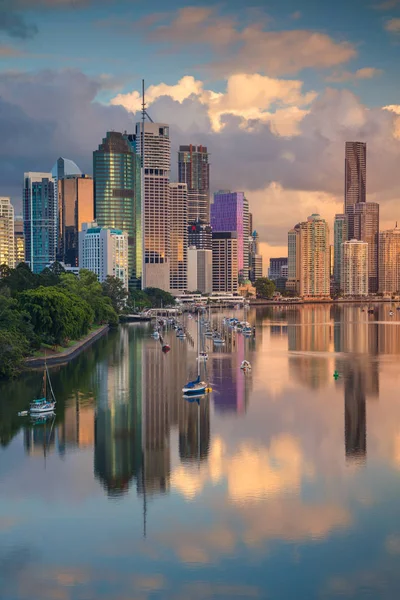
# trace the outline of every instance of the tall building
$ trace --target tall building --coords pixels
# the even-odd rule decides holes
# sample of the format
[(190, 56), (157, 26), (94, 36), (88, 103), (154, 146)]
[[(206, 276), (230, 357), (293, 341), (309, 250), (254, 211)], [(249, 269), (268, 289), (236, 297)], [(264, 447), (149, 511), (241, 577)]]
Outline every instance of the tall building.
[(23, 216), (16, 216), (14, 222), (14, 238), (15, 260), (15, 266), (18, 266), (18, 264), (25, 262), (25, 249), (24, 226)]
[(281, 268), (284, 266), (288, 266), (288, 258), (286, 257), (280, 257), (278, 258), (270, 258), (270, 264), (269, 271), (268, 275), (270, 279), (274, 281), (281, 277)]
[(187, 290), (188, 260), (187, 231), (187, 220), (188, 192), (186, 183), (169, 183), (170, 191), (170, 292)]
[(214, 195), (214, 201), (211, 207), (211, 225), (214, 232), (229, 232), (236, 233), (237, 245), (237, 256), (239, 279), (248, 279), (248, 235), (245, 227), (244, 218), (246, 200), (243, 192), (220, 191)]
[[(259, 237), (257, 232), (250, 229), (251, 233), (248, 238), (249, 269), (249, 280), (253, 283), (259, 278), (263, 277), (263, 261), (262, 257), (259, 253), (259, 243), (258, 239)], [(252, 215), (249, 221), (252, 225)]]
[(9, 197), (0, 197), (0, 265), (5, 265), (11, 268), (15, 268), (15, 256), (14, 233), (14, 209)]
[(236, 232), (219, 232), (213, 231), (212, 248), (212, 284), (213, 292), (229, 292), (234, 293), (238, 291), (238, 241)]
[(250, 277), (250, 268), (251, 268), (249, 259), (248, 244), (249, 237), (252, 231), (250, 228), (250, 220), (249, 205), (248, 200), (244, 196), (243, 209), (243, 263), (242, 282), (248, 281)]
[(378, 286), (379, 280), (378, 276), (379, 258), (378, 250), (379, 240), (379, 204), (368, 202), (356, 204), (352, 208), (352, 215), (354, 226), (354, 239), (368, 243), (368, 273), (369, 281), (368, 285), (369, 291), (374, 293), (378, 291)]
[(79, 233), (79, 264), (80, 268), (90, 270), (96, 274), (100, 282), (104, 282), (107, 276), (112, 276), (120, 279), (127, 290), (129, 281), (128, 274), (128, 237), (127, 233), (120, 230), (103, 228), (99, 227), (95, 221), (91, 223), (83, 223), (81, 231)]
[(286, 284), (286, 288), (295, 294), (299, 294), (300, 290), (300, 224), (297, 224), (293, 229), (289, 230), (288, 235), (288, 279)]
[(330, 297), (330, 261), (329, 228), (327, 222), (317, 214), (313, 214), (304, 222), (300, 223), (299, 239), (300, 261), (300, 295), (303, 297)]
[(188, 251), (188, 278), (187, 287), (188, 291), (199, 291), (203, 294), (210, 294), (212, 291), (212, 250), (197, 248), (194, 246), (189, 246)]
[(360, 297), (368, 295), (368, 243), (356, 240), (342, 242), (341, 255), (341, 273), (340, 288), (345, 296), (351, 296)]
[(78, 266), (78, 259), (79, 249), (78, 234), (82, 227), (83, 223), (93, 222), (94, 218), (94, 196), (93, 179), (86, 175), (68, 175), (63, 178), (59, 179), (57, 184), (58, 202), (58, 242), (57, 257), (59, 261), (72, 266)]
[(346, 214), (336, 214), (334, 222), (334, 270), (333, 274), (336, 287), (340, 286), (341, 275), (342, 253), (342, 244), (348, 240), (348, 229), (347, 225), (348, 221), (348, 218)]
[(135, 150), (135, 135), (109, 131), (97, 150), (93, 152), (94, 196), (94, 215), (99, 227), (122, 230), (128, 234), (128, 272), (129, 286), (133, 288), (140, 288), (142, 275), (142, 257), (141, 252), (142, 244), (141, 211), (140, 159)]
[(379, 292), (385, 295), (390, 295), (400, 293), (400, 229), (397, 229), (397, 223), (394, 229), (379, 232)]
[(205, 146), (199, 146), (191, 145), (182, 145), (179, 147), (178, 160), (178, 176), (179, 182), (187, 184), (188, 192), (188, 220), (189, 224), (199, 221), (208, 224), (210, 223), (209, 168), (209, 155)]
[(352, 239), (355, 237), (353, 228), (354, 226), (352, 207), (357, 204), (366, 202), (366, 143), (360, 142), (346, 142), (345, 149), (345, 196), (344, 201), (345, 213), (349, 215), (348, 222), (348, 239)]
[(40, 273), (49, 264), (56, 260), (57, 220), (57, 205), (55, 193), (55, 183), (50, 173), (26, 172), (24, 176), (23, 201), (24, 234), (25, 240), (25, 261), (34, 273)]
[(143, 196), (142, 206), (144, 231), (143, 235), (144, 267), (142, 287), (156, 287), (169, 290), (170, 269), (169, 265), (170, 249), (170, 207), (169, 186), (171, 162), (170, 155), (169, 125), (159, 123), (145, 122), (143, 132), (143, 123), (136, 123), (136, 145), (138, 153), (142, 156), (144, 150)]
[(258, 279), (259, 279), (263, 277), (263, 260), (262, 255), (258, 254), (256, 254), (252, 256), (251, 272), (253, 279), (251, 280), (253, 283)]
[(212, 250), (212, 230), (210, 224), (199, 221), (195, 221), (188, 225), (188, 247), (193, 246), (199, 249)]

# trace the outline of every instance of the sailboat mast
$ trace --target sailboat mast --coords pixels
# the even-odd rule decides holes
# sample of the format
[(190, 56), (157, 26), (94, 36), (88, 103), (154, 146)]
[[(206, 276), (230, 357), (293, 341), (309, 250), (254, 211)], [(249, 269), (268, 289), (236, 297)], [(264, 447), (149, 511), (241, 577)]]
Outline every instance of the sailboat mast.
[(43, 380), (43, 390), (44, 398), (47, 398), (47, 378), (46, 365), (44, 369)]

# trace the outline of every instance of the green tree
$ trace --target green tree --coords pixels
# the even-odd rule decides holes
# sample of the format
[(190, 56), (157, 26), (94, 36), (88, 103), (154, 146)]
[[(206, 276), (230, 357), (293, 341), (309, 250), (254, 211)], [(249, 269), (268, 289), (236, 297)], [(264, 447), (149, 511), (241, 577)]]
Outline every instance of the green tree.
[(127, 310), (129, 313), (142, 310), (152, 307), (152, 302), (143, 290), (130, 290), (127, 305)]
[(18, 371), (21, 367), (25, 356), (28, 352), (29, 346), (28, 340), (21, 334), (14, 331), (4, 330), (0, 330), (0, 379), (6, 378), (10, 378), (16, 375)]
[(152, 306), (156, 308), (161, 307), (171, 306), (175, 305), (175, 298), (169, 293), (164, 290), (157, 288), (149, 287), (144, 290), (145, 294), (147, 295), (151, 302)]
[(112, 306), (110, 298), (103, 295), (102, 287), (97, 278), (96, 274), (83, 268), (79, 273), (79, 277), (71, 273), (65, 273), (60, 276), (60, 287), (82, 298), (88, 302), (94, 311), (94, 322), (99, 324), (108, 323), (113, 326), (118, 324), (118, 316)]
[(12, 295), (16, 295), (17, 293), (38, 287), (39, 283), (39, 276), (33, 273), (32, 272), (26, 263), (21, 263), (15, 268), (7, 271), (3, 269), (4, 275), (0, 280), (0, 288), (8, 287), (10, 290)]
[(102, 286), (103, 295), (109, 298), (114, 309), (119, 315), (125, 307), (128, 295), (128, 292), (125, 288), (121, 279), (111, 276), (107, 276), (106, 280), (101, 284)]
[(274, 282), (265, 277), (263, 277), (256, 280), (254, 285), (256, 289), (257, 297), (266, 298), (270, 299), (275, 291), (276, 287)]

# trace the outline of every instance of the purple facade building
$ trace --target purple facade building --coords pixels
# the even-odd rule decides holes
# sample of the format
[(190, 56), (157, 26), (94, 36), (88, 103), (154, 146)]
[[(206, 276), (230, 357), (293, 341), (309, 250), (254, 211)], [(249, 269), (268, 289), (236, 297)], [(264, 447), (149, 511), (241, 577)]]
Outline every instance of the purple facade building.
[(238, 192), (222, 191), (214, 194), (214, 202), (211, 206), (211, 227), (214, 232), (237, 232), (238, 262), (238, 274), (247, 278), (248, 276), (248, 259), (247, 255), (248, 251), (248, 204), (243, 192)]

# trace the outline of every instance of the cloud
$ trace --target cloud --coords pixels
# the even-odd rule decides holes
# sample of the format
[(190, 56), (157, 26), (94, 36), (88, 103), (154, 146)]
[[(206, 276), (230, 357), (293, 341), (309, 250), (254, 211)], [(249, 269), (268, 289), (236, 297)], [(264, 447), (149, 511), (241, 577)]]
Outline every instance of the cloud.
[(23, 39), (27, 39), (33, 37), (38, 31), (36, 25), (26, 23), (23, 17), (18, 13), (14, 12), (10, 6), (9, 8), (5, 7), (0, 7), (0, 32), (4, 32), (11, 37)]
[(372, 6), (377, 10), (389, 10), (397, 6), (400, 2), (400, 0), (383, 0)]
[(302, 16), (302, 15), (301, 11), (294, 11), (290, 16), (291, 19), (293, 20), (297, 20), (301, 18)]
[(248, 73), (261, 72), (272, 76), (296, 73), (306, 68), (328, 68), (345, 63), (356, 55), (355, 49), (350, 43), (342, 41), (337, 42), (326, 34), (308, 30), (265, 31), (265, 23), (261, 20), (242, 26), (232, 17), (220, 17), (215, 8), (203, 7), (185, 7), (173, 13), (170, 22), (154, 23), (147, 32), (147, 40), (163, 44), (175, 52), (183, 47), (210, 46), (216, 55), (215, 60), (206, 66), (216, 74), (223, 76), (234, 73)]
[(385, 28), (388, 32), (395, 33), (400, 33), (400, 18), (395, 18), (388, 20), (385, 24)]
[(370, 67), (366, 67), (358, 69), (355, 73), (347, 71), (339, 72), (335, 72), (329, 76), (324, 79), (328, 82), (337, 83), (349, 81), (354, 80), (360, 80), (371, 79), (376, 76), (382, 74), (382, 70), (376, 68)]
[(13, 56), (17, 56), (21, 53), (18, 50), (10, 46), (2, 45), (0, 45), (0, 59), (9, 57)]

